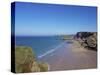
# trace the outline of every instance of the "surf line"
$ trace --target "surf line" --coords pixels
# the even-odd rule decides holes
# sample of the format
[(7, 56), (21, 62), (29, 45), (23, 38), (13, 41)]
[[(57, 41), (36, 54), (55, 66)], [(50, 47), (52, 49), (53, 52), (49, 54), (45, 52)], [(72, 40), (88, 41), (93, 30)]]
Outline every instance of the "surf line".
[(50, 50), (39, 56), (37, 57), (40, 58), (41, 58), (55, 51), (59, 48), (63, 46), (65, 43), (64, 41), (63, 43), (62, 43), (56, 47)]

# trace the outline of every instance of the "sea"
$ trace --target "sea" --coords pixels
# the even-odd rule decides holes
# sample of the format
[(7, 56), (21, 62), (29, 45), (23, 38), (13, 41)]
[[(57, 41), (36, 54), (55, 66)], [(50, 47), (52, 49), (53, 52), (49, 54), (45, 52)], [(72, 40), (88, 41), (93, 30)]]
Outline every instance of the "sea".
[(61, 36), (16, 36), (15, 39), (16, 46), (27, 46), (31, 47), (34, 53), (37, 58), (39, 57), (46, 56), (44, 55), (48, 54), (52, 52), (64, 42), (64, 39), (63, 41)]

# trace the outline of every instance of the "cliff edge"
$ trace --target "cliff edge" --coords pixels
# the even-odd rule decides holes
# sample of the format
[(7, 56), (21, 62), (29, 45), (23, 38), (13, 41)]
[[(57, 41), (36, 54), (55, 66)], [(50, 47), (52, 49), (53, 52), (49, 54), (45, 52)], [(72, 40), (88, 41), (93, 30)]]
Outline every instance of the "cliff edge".
[(43, 62), (37, 62), (35, 58), (35, 56), (31, 48), (30, 47), (22, 46), (16, 46), (15, 49), (15, 69), (16, 73), (21, 73), (34, 72), (41, 72), (48, 71), (48, 64), (47, 64)]
[(97, 51), (97, 32), (78, 32), (74, 37), (75, 40), (79, 41), (79, 42), (83, 47), (87, 48), (91, 48), (93, 50)]

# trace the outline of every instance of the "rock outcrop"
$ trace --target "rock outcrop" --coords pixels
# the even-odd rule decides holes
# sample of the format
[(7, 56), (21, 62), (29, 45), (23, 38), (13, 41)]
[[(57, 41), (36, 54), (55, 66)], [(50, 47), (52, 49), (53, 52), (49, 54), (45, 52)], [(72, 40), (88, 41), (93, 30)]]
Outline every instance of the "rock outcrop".
[(31, 48), (30, 47), (22, 46), (16, 46), (15, 51), (15, 69), (16, 73), (21, 73), (34, 72), (41, 72), (48, 71), (48, 64), (44, 63), (37, 62), (35, 58), (35, 56)]
[(97, 32), (79, 32), (75, 35), (74, 39), (78, 40), (80, 44), (86, 48), (90, 48), (94, 50), (97, 50)]

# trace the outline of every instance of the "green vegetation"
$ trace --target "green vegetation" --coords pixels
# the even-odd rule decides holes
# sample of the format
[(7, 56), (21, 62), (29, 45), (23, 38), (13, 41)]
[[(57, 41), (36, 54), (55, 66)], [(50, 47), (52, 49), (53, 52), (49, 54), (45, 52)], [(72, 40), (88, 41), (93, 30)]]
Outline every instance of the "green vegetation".
[(62, 39), (65, 40), (72, 40), (73, 39), (73, 35), (62, 35)]
[(34, 72), (39, 72), (48, 71), (48, 64), (44, 63), (37, 62), (35, 58), (35, 56), (31, 48), (30, 47), (22, 46), (16, 46), (15, 49), (15, 69), (16, 73), (21, 73)]
[(39, 62), (39, 66), (41, 69), (40, 70), (41, 72), (48, 71), (48, 64), (41, 62)]

